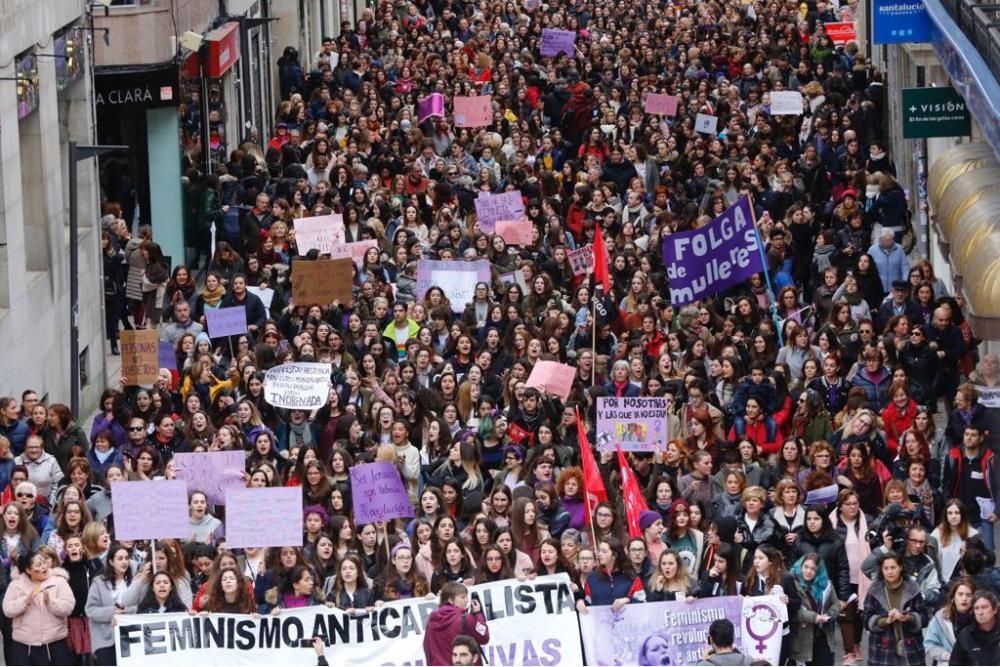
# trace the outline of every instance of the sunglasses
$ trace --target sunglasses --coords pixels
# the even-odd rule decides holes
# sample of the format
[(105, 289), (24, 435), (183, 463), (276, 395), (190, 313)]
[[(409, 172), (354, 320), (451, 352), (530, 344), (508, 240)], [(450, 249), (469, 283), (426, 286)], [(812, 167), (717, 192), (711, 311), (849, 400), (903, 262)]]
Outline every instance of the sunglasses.
[(144, 428), (140, 426), (131, 426), (128, 428), (129, 432), (139, 432), (144, 430)]

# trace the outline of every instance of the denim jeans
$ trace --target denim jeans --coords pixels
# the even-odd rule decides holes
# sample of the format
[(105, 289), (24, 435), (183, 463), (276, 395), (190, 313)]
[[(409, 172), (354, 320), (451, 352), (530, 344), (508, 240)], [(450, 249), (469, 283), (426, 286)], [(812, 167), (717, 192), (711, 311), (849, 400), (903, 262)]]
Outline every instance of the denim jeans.
[(980, 518), (978, 522), (974, 526), (979, 532), (985, 546), (991, 551), (995, 550), (994, 528), (994, 524)]

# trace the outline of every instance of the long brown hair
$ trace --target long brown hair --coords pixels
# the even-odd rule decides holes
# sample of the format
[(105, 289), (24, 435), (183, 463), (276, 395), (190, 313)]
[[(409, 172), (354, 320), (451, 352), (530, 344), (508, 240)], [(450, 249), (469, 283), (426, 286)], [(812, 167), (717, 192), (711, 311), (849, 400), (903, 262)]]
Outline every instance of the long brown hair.
[(205, 610), (211, 612), (222, 612), (224, 607), (227, 603), (221, 584), (222, 575), (231, 571), (237, 578), (237, 588), (235, 604), (238, 611), (232, 612), (227, 609), (227, 613), (234, 613), (249, 614), (256, 613), (258, 609), (257, 605), (243, 574), (233, 567), (228, 567), (220, 569), (211, 576), (206, 584), (205, 590), (207, 595), (207, 600), (204, 606)]

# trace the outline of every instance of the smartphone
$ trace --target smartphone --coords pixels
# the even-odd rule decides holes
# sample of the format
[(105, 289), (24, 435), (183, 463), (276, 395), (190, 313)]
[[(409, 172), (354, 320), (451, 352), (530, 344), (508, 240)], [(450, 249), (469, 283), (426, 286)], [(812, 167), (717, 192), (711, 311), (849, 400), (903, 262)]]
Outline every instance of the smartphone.
[(313, 638), (304, 638), (299, 640), (299, 648), (313, 648)]

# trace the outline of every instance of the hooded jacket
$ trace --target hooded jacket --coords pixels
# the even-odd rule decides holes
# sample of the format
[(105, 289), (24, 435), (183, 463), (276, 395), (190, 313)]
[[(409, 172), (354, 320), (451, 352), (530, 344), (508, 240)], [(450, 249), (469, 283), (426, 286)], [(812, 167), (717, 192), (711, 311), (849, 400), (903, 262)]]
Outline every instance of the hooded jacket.
[(3, 613), (13, 621), (13, 640), (29, 646), (43, 646), (65, 638), (68, 633), (67, 617), (72, 613), (75, 605), (75, 599), (68, 582), (68, 574), (61, 568), (54, 568), (47, 579), (41, 583), (38, 593), (31, 597), (35, 585), (28, 574), (21, 574), (11, 582), (3, 601)]
[(452, 663), (452, 642), (460, 633), (470, 636), (481, 646), (487, 644), (490, 638), (486, 616), (481, 612), (473, 614), (465, 611), (451, 604), (444, 604), (434, 611), (429, 617), (425, 628), (423, 645), (426, 665), (447, 665)]

